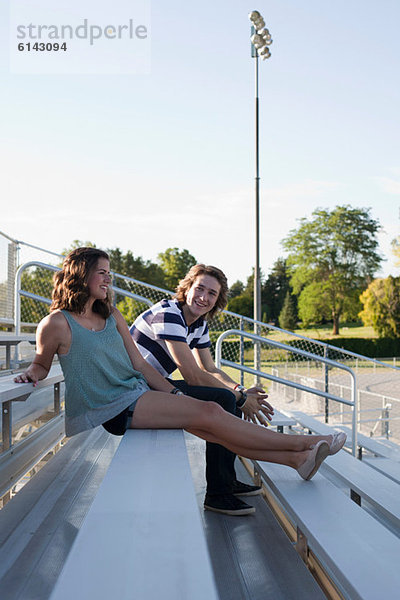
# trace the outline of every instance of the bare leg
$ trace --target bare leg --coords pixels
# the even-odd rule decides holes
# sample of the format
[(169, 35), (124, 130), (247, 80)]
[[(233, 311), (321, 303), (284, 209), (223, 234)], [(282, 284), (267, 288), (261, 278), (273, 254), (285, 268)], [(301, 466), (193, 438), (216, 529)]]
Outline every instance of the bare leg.
[[(211, 402), (206, 403), (186, 396), (175, 396), (165, 393), (149, 391), (142, 395), (137, 403), (131, 425), (132, 428), (183, 428), (207, 440), (219, 443), (244, 456), (251, 458), (258, 458), (264, 460), (271, 460), (265, 456), (265, 451), (294, 451), (298, 453), (308, 450), (320, 440), (331, 442), (331, 436), (291, 435), (277, 433), (260, 426), (237, 418), (229, 414), (216, 404)], [(272, 462), (281, 462), (285, 464), (289, 464), (286, 459)], [(239, 453), (233, 448), (240, 449)]]
[[(227, 442), (226, 447), (237, 455), (252, 459), (287, 465), (297, 469), (306, 459), (309, 453), (309, 450), (300, 451), (288, 450), (252, 450), (246, 445), (234, 445)], [(210, 435), (205, 431), (191, 429), (189, 432), (205, 440), (210, 441)], [(222, 444), (221, 440), (213, 437), (211, 441)]]

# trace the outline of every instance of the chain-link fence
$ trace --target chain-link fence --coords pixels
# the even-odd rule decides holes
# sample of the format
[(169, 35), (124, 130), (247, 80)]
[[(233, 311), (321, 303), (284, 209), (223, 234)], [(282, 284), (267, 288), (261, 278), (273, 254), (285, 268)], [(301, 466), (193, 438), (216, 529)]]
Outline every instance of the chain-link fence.
[(15, 242), (10, 238), (0, 235), (0, 254), (1, 258), (0, 267), (0, 317), (3, 325), (11, 327), (14, 321), (14, 312), (13, 308), (14, 298), (14, 288), (15, 276), (17, 265), (17, 248)]
[[(264, 323), (258, 323), (258, 332), (261, 336), (346, 365), (355, 371), (361, 411), (360, 423), (362, 432), (375, 435), (390, 435), (400, 441), (400, 368), (343, 350)], [(316, 360), (311, 361), (290, 351), (274, 348), (267, 344), (260, 344), (260, 369), (290, 381), (303, 382), (310, 387), (348, 398), (350, 384), (346, 373), (342, 370), (325, 366)], [(0, 253), (6, 260), (2, 260), (0, 314), (2, 320), (8, 319), (10, 325), (15, 322), (14, 308), (14, 277), (10, 277), (18, 264), (34, 260), (59, 265), (63, 257), (0, 235)], [(150, 305), (166, 297), (171, 297), (172, 292), (117, 274), (113, 274), (114, 302), (129, 324)], [(50, 298), (51, 293), (53, 272), (45, 268), (33, 265), (22, 272), (21, 289), (43, 298)], [(254, 324), (253, 320), (225, 310), (209, 323), (210, 335), (213, 346), (221, 333), (229, 329), (238, 329), (254, 333)], [(254, 367), (254, 343), (233, 336), (224, 340), (222, 348), (222, 358), (245, 366)], [(21, 301), (21, 319), (22, 331), (32, 332), (41, 318), (48, 313), (48, 305), (39, 299), (22, 296)], [(346, 409), (314, 396), (311, 410), (323, 419), (328, 415), (330, 422), (344, 422), (352, 420)], [(272, 402), (278, 404), (281, 399), (291, 402), (305, 401), (304, 393), (285, 386), (273, 387), (265, 380)], [(251, 376), (236, 371), (231, 376), (248, 386), (252, 383)]]
[[(32, 261), (37, 261), (52, 265), (59, 265), (62, 261), (62, 255), (38, 247), (12, 238), (1, 232), (0, 234), (0, 329), (13, 331), (15, 324), (15, 278), (19, 265)], [(36, 268), (26, 272), (24, 281), (25, 289), (30, 289), (29, 286), (32, 280), (33, 285), (32, 289), (35, 293), (48, 297), (51, 292), (51, 277), (46, 270), (41, 273)], [(24, 299), (24, 307), (21, 316), (23, 322), (32, 323), (31, 330), (36, 326), (38, 317), (47, 313), (41, 307), (31, 304), (37, 308), (32, 312), (29, 308), (29, 304)], [(50, 286), (41, 285), (41, 278), (50, 280)]]

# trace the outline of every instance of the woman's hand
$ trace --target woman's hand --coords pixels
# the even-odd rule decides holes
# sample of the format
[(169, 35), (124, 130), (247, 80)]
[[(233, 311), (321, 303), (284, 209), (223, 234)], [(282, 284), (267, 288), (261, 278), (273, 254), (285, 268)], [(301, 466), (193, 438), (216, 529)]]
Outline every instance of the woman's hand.
[(36, 387), (38, 382), (38, 379), (31, 375), (30, 375), (28, 371), (25, 371), (14, 378), (14, 382), (17, 383), (29, 383), (29, 382), (33, 383), (33, 386)]
[(14, 378), (14, 382), (19, 383), (33, 383), (33, 387), (37, 386), (39, 380), (45, 378), (48, 372), (43, 366), (38, 364), (32, 363), (29, 368), (25, 371), (19, 374)]

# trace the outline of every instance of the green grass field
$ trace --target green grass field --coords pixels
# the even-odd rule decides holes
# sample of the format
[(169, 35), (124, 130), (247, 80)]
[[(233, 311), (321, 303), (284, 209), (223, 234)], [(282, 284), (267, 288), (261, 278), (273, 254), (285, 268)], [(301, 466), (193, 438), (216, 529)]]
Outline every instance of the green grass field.
[[(369, 339), (378, 337), (371, 326), (362, 326), (351, 324), (344, 324), (340, 328), (340, 333), (337, 337), (332, 334), (332, 326), (330, 325), (321, 326), (317, 328), (303, 329), (296, 329), (295, 333), (306, 337), (318, 340), (321, 339), (331, 339), (354, 338), (367, 338)], [(287, 339), (287, 335), (279, 332), (275, 332), (270, 336), (278, 341), (285, 339)]]

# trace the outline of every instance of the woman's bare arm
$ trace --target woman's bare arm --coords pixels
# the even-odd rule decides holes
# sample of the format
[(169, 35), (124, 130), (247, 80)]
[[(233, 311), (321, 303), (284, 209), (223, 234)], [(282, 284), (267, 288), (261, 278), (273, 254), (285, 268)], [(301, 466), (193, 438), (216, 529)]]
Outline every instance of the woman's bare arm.
[(63, 343), (65, 344), (66, 338), (69, 332), (67, 322), (61, 313), (52, 313), (47, 316), (39, 323), (36, 334), (36, 353), (34, 359), (28, 369), (14, 378), (15, 383), (24, 383), (31, 382), (36, 386), (39, 380), (45, 379), (50, 369), (54, 356), (59, 350)]

